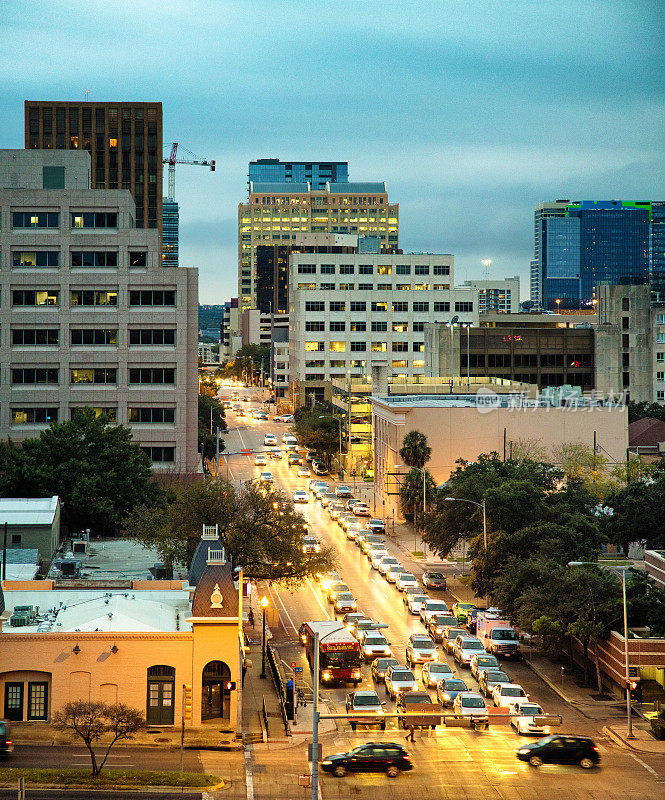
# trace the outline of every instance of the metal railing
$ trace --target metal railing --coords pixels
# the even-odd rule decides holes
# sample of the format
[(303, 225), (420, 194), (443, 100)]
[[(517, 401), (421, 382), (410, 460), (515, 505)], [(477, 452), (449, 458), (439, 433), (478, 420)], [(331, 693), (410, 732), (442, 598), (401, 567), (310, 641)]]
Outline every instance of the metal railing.
[(283, 682), (281, 673), (278, 666), (278, 660), (275, 655), (272, 645), (268, 644), (266, 648), (267, 656), (271, 677), (278, 697), (282, 719), (286, 736), (291, 736), (291, 731), (285, 705), (285, 687)]

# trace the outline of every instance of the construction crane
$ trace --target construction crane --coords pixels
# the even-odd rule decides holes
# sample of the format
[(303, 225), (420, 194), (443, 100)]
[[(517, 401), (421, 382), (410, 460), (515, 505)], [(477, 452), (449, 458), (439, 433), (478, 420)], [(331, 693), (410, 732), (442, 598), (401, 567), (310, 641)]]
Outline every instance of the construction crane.
[(215, 171), (215, 160), (203, 159), (197, 156), (186, 148), (180, 146), (181, 150), (185, 150), (191, 157), (190, 159), (177, 158), (179, 144), (176, 142), (171, 145), (171, 152), (169, 158), (163, 158), (163, 164), (168, 164), (168, 191), (167, 196), (169, 201), (175, 201), (175, 164), (182, 164), (197, 165), (209, 167), (211, 171)]

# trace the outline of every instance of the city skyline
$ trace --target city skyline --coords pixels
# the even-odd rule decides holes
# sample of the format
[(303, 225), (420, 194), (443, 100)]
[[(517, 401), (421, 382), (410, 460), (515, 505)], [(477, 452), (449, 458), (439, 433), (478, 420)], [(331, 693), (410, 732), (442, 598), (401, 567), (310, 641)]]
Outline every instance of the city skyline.
[[(88, 6), (73, 0), (53, 27), (54, 2), (5, 3), (0, 104), (0, 148), (23, 148), (23, 104), (25, 100), (82, 100), (107, 101), (162, 101), (165, 145), (175, 140), (198, 155), (217, 160), (217, 172), (189, 166), (177, 166), (176, 198), (181, 210), (180, 264), (200, 267), (200, 302), (218, 304), (237, 294), (237, 205), (246, 198), (248, 162), (260, 158), (348, 161), (351, 181), (385, 181), (392, 201), (400, 204), (400, 245), (405, 251), (454, 253), (459, 281), (483, 277), (482, 258), (492, 258), (491, 277), (520, 276), (525, 300), (532, 254), (534, 205), (559, 197), (659, 200), (664, 176), (662, 56), (658, 41), (657, 4), (646, 2), (605, 6), (567, 2), (550, 8), (515, 2), (507, 13), (502, 5), (444, 3), (434, 11), (418, 3), (404, 3), (377, 16), (352, 2), (326, 6), (284, 2), (277, 7), (218, 2), (203, 15), (189, 4), (175, 3), (169, 17), (179, 23), (167, 26), (152, 2), (115, 5), (116, 34), (109, 39), (106, 20), (90, 16), (79, 23)], [(307, 52), (307, 60), (292, 57)]]

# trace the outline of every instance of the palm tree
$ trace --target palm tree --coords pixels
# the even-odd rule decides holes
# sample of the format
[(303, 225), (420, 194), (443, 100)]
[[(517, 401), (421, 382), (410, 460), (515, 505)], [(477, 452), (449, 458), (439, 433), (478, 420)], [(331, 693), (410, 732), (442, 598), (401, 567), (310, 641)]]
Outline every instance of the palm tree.
[(431, 448), (428, 444), (426, 435), (417, 430), (412, 430), (404, 437), (402, 446), (399, 452), (400, 457), (407, 466), (417, 469), (422, 469), (431, 456)]

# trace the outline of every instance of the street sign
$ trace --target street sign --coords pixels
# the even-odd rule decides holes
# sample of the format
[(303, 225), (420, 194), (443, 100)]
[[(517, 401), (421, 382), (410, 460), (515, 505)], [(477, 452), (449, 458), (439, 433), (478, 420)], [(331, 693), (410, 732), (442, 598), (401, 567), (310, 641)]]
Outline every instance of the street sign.
[(253, 450), (251, 449), (241, 449), (240, 454), (243, 455), (251, 455), (253, 452)]
[(294, 667), (294, 673), (297, 675), (301, 675), (303, 672), (303, 668), (301, 667), (296, 667), (298, 666)]
[(292, 669), (295, 669), (296, 665), (296, 663), (295, 662), (291, 662), (291, 665), (290, 665)]

